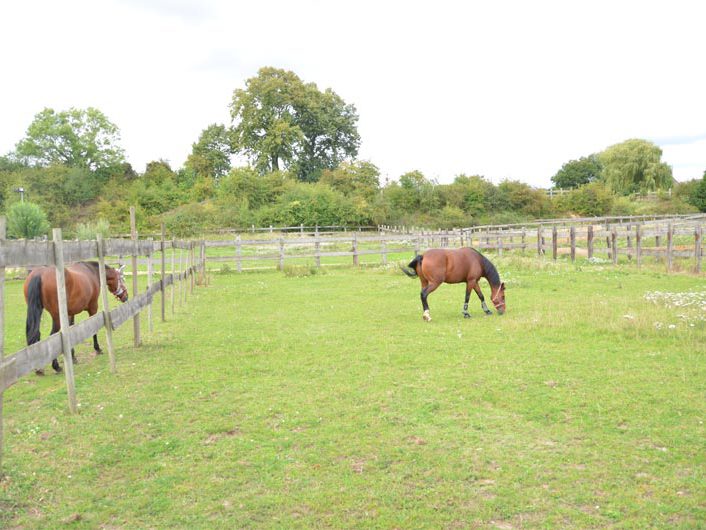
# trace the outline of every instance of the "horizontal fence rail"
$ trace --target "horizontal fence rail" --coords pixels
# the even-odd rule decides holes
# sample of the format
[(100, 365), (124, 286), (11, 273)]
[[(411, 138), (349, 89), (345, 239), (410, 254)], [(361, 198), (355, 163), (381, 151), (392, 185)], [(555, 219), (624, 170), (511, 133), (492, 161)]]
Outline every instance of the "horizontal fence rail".
[(208, 262), (235, 264), (236, 271), (242, 272), (258, 262), (282, 269), (287, 262), (294, 263), (309, 259), (319, 268), (325, 258), (351, 258), (353, 265), (360, 265), (360, 257), (378, 255), (382, 264), (386, 264), (389, 254), (419, 253), (429, 248), (470, 246), (483, 251), (533, 253), (555, 259), (560, 255), (569, 255), (572, 261), (578, 258), (603, 259), (617, 263), (620, 256), (641, 265), (644, 256), (666, 260), (668, 270), (672, 270), (676, 258), (694, 259), (694, 270), (700, 272), (703, 253), (703, 226), (706, 222), (706, 215), (693, 215), (665, 217), (653, 216), (574, 219), (575, 224), (569, 224), (567, 220), (554, 220), (552, 226), (541, 222), (531, 225), (506, 225), (434, 231), (416, 230), (400, 227), (380, 227), (380, 233), (319, 234), (307, 235), (297, 234), (275, 237), (243, 237), (239, 234), (234, 239), (205, 241)]

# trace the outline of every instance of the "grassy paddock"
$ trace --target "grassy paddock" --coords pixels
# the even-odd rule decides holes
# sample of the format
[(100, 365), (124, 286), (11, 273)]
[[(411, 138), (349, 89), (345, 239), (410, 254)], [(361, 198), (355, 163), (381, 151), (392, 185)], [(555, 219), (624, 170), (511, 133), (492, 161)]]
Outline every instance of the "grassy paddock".
[[(422, 322), (418, 281), (403, 276), (393, 264), (385, 268), (310, 270), (213, 275), (211, 285), (195, 295), (137, 349), (132, 349), (129, 322), (117, 332), (119, 374), (110, 375), (106, 357), (92, 357), (89, 342), (79, 347), (77, 386), (81, 414), (68, 416), (63, 376), (26, 377), (5, 393), (5, 476), (0, 482), (0, 527), (51, 528), (67, 525), (90, 528), (380, 527), (384, 528), (527, 527), (697, 527), (705, 521), (704, 430), (706, 327), (704, 278), (614, 267), (507, 257), (494, 260), (507, 284), (508, 314), (485, 318), (474, 294), (471, 320), (461, 318), (463, 287), (444, 285), (429, 297), (433, 322)], [(13, 351), (22, 345), (24, 307), (18, 282), (9, 281), (6, 350)]]

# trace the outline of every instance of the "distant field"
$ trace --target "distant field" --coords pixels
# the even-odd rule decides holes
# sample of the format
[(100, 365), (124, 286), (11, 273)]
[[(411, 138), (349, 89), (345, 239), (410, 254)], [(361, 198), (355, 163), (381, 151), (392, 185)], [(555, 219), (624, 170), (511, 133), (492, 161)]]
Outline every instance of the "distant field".
[[(595, 264), (491, 256), (507, 285), (508, 314), (485, 317), (474, 294), (470, 304), (473, 319), (462, 319), (463, 287), (444, 285), (429, 297), (433, 322), (422, 322), (418, 282), (401, 275), (391, 256), (389, 267), (333, 268), (309, 276), (309, 266), (291, 267), (286, 272), (212, 274), (210, 287), (202, 288), (164, 324), (158, 322), (142, 348), (133, 349), (129, 323), (116, 332), (119, 374), (109, 374), (107, 356), (95, 358), (88, 342), (80, 347), (76, 378), (81, 414), (68, 416), (63, 376), (26, 377), (5, 393), (5, 478), (0, 481), (0, 528), (237, 528), (325, 528), (606, 527), (700, 527), (706, 519), (706, 409), (706, 281), (701, 277)], [(6, 299), (6, 352), (22, 347), (24, 306), (18, 281), (9, 281)]]

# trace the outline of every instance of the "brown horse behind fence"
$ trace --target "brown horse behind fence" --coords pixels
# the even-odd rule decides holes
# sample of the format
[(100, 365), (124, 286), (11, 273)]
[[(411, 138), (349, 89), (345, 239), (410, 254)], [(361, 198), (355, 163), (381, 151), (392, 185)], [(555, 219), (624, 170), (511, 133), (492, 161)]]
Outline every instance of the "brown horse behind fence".
[[(31, 271), (24, 283), (24, 294), (27, 305), (26, 336), (28, 346), (40, 341), (40, 326), (42, 312), (45, 308), (52, 318), (52, 335), (60, 329), (59, 307), (55, 266), (37, 268)], [(65, 279), (68, 315), (72, 326), (76, 314), (86, 311), (92, 316), (98, 311), (98, 298), (100, 290), (99, 267), (98, 262), (79, 262), (65, 268)], [(106, 266), (106, 280), (109, 291), (122, 302), (127, 301), (128, 295), (122, 271), (123, 267), (116, 269)], [(97, 340), (97, 335), (93, 335), (94, 348), (97, 354), (102, 353)], [(56, 372), (62, 371), (57, 360), (53, 359), (52, 366)], [(36, 370), (39, 375), (43, 374), (43, 370)]]
[(484, 298), (478, 282), (481, 277), (485, 277), (491, 286), (491, 300), (499, 314), (503, 314), (506, 308), (505, 297), (505, 284), (501, 282), (496, 268), (487, 258), (474, 249), (465, 247), (457, 249), (430, 249), (422, 255), (418, 255), (408, 264), (407, 268), (401, 267), (404, 273), (411, 277), (419, 277), (422, 286), (421, 297), (423, 308), (423, 318), (427, 321), (431, 320), (427, 296), (443, 283), (466, 283), (466, 290), (462, 316), (469, 319), (468, 306), (471, 290), (475, 290), (481, 302), (481, 307), (487, 315), (492, 314), (485, 303)]

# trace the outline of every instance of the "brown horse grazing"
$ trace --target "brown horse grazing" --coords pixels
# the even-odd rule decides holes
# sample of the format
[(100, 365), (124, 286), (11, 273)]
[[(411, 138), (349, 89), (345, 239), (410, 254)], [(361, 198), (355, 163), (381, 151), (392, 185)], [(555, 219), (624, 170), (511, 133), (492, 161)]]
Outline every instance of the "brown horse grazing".
[[(40, 267), (31, 271), (24, 283), (24, 294), (27, 305), (26, 332), (27, 345), (32, 345), (40, 340), (40, 325), (42, 312), (45, 308), (52, 317), (52, 335), (60, 329), (59, 309), (55, 266), (49, 267)], [(74, 325), (74, 316), (85, 310), (92, 316), (98, 311), (98, 298), (100, 290), (99, 267), (98, 262), (79, 262), (65, 268), (65, 279), (68, 313), (71, 325)], [(118, 270), (106, 265), (106, 281), (109, 289), (122, 303), (128, 300), (128, 294), (124, 281), (122, 265)], [(97, 340), (97, 335), (93, 335), (94, 348), (97, 354), (102, 353)], [(52, 366), (56, 372), (62, 371), (57, 360), (53, 359)], [(42, 375), (44, 370), (36, 370), (37, 374)]]
[(499, 314), (503, 314), (506, 308), (505, 297), (505, 284), (501, 282), (496, 268), (487, 258), (474, 249), (465, 247), (457, 249), (430, 249), (422, 255), (418, 255), (408, 264), (407, 268), (401, 267), (404, 273), (411, 277), (419, 277), (422, 285), (421, 298), (423, 309), (423, 317), (426, 322), (431, 320), (427, 298), (440, 284), (445, 283), (452, 284), (466, 282), (465, 302), (463, 308), (463, 316), (469, 319), (468, 305), (471, 289), (475, 290), (481, 302), (481, 307), (487, 315), (493, 314), (486, 305), (478, 282), (481, 277), (485, 277), (491, 286), (491, 300)]

